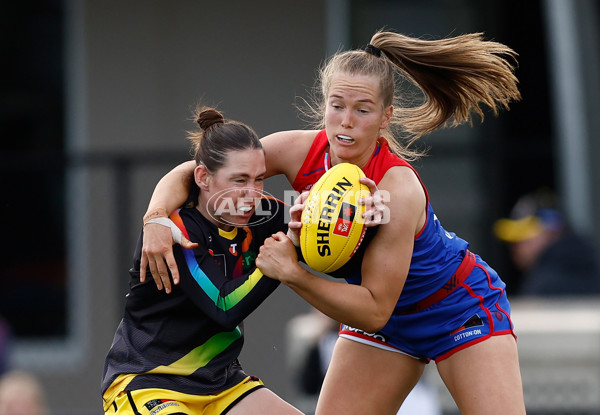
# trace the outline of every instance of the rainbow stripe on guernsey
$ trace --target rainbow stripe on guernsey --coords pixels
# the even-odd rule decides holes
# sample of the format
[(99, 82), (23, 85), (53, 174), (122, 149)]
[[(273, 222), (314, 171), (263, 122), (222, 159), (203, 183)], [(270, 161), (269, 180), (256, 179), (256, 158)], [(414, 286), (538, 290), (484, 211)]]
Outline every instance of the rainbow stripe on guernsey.
[(167, 366), (163, 365), (157, 367), (145, 373), (148, 374), (157, 374), (155, 373), (188, 376), (195, 372), (198, 368), (206, 366), (209, 362), (242, 336), (240, 329), (237, 326), (233, 331), (227, 332), (222, 332), (215, 335), (209, 339), (202, 345), (197, 347), (181, 358)]
[[(189, 270), (194, 279), (211, 300), (215, 303), (216, 307), (224, 311), (232, 308), (236, 305), (253, 289), (263, 276), (262, 272), (257, 267), (244, 283), (226, 296), (221, 296), (220, 291), (212, 282), (208, 276), (203, 272), (198, 263), (192, 249), (181, 248), (183, 253)], [(179, 227), (186, 238), (190, 240), (187, 230), (179, 213), (178, 209), (169, 218)]]
[(137, 376), (151, 374), (160, 374), (189, 376), (199, 369), (207, 365), (213, 359), (237, 340), (243, 336), (240, 330), (237, 326), (234, 330), (227, 332), (222, 332), (215, 335), (210, 338), (203, 344), (197, 347), (184, 356), (169, 365), (161, 365), (147, 372), (134, 374), (122, 374), (117, 377), (106, 391), (103, 397), (105, 402), (112, 402), (116, 397), (120, 391), (125, 390), (128, 384)]

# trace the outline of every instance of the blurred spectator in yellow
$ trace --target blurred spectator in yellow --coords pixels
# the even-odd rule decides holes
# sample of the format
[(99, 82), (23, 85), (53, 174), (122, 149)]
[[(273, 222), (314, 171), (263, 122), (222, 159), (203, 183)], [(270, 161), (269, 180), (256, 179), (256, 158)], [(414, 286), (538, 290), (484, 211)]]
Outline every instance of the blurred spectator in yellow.
[(600, 263), (597, 250), (590, 238), (573, 232), (563, 215), (558, 208), (555, 195), (549, 190), (544, 189), (522, 196), (517, 202), (510, 213), (510, 217), (497, 220), (494, 226), (494, 233), (498, 239), (509, 244), (509, 252), (514, 265), (522, 274), (522, 279), (518, 284), (518, 294), (523, 295), (548, 296), (573, 295), (593, 295), (600, 294)]
[(45, 394), (41, 385), (37, 378), (33, 374), (18, 370), (7, 372), (0, 378), (0, 415), (48, 415), (45, 399)]

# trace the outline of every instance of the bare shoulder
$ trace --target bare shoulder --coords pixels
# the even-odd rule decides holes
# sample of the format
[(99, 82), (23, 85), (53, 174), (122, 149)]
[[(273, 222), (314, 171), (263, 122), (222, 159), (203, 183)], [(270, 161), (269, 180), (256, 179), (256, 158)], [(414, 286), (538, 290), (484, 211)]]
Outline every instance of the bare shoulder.
[(292, 181), (301, 167), (307, 154), (318, 131), (316, 130), (289, 130), (274, 133), (266, 136), (261, 139), (262, 144), (266, 155), (267, 175), (272, 176), (278, 174), (285, 174), (290, 181)]
[(390, 215), (394, 217), (392, 223), (405, 229), (413, 229), (415, 235), (423, 226), (426, 216), (427, 200), (423, 186), (418, 177), (411, 168), (403, 166), (396, 166), (389, 169), (378, 185), (380, 191), (384, 192), (387, 201), (385, 206), (388, 206)]

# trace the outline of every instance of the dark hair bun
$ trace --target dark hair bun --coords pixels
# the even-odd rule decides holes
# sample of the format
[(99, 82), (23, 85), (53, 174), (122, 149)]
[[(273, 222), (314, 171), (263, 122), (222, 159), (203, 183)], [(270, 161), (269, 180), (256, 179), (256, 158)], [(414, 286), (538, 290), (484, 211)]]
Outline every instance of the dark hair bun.
[(224, 117), (220, 112), (215, 109), (211, 108), (207, 108), (199, 112), (196, 121), (202, 130), (206, 130), (212, 126), (216, 124), (224, 124)]

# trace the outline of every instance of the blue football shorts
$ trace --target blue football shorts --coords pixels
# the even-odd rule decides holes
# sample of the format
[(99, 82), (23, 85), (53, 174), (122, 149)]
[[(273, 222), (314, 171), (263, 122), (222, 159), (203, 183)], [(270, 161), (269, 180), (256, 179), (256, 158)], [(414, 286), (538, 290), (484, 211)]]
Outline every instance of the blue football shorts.
[(439, 291), (432, 296), (436, 301), (431, 305), (430, 297), (418, 303), (425, 304), (426, 308), (416, 306), (405, 312), (395, 312), (382, 330), (376, 333), (370, 333), (342, 324), (339, 333), (341, 337), (383, 349), (402, 353), (419, 360), (439, 362), (459, 351), (496, 335), (512, 334), (516, 338), (510, 316), (510, 306), (505, 290), (505, 284), (494, 270), (478, 256), (471, 253), (472, 263), (468, 273), (458, 281), (454, 290), (441, 296)]

